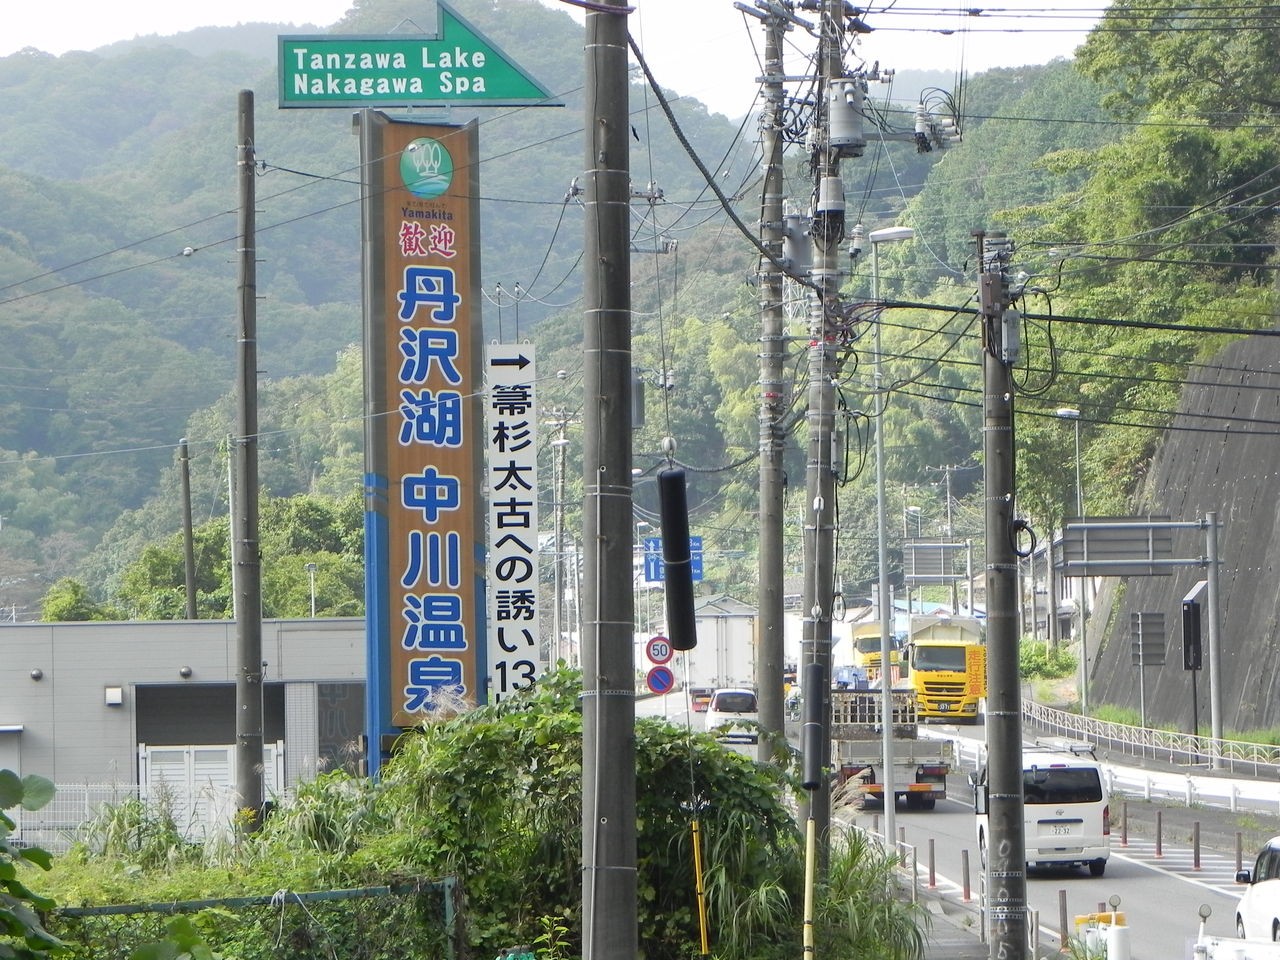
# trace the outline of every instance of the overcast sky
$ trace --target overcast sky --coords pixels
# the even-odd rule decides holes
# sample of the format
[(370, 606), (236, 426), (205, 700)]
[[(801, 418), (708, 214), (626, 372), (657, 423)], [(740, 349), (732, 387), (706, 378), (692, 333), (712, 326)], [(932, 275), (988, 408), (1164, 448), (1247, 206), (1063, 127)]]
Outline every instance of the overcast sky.
[[(1052, 8), (1030, 0), (1007, 0), (980, 17), (943, 13), (938, 0), (906, 0), (912, 6), (893, 5), (891, 12), (866, 16), (875, 33), (861, 38), (860, 51), (865, 61), (900, 70), (913, 68), (976, 72), (996, 67), (1046, 62), (1056, 56), (1070, 56), (1102, 11), (1101, 0), (1059, 0)], [(30, 45), (54, 54), (93, 48), (139, 35), (167, 35), (200, 26), (254, 22), (311, 23), (324, 28), (343, 17), (352, 0), (221, 0), (207, 5), (161, 0), (124, 0), (120, 4), (93, 0), (0, 0), (0, 57)], [(751, 109), (758, 70), (755, 50), (763, 46), (761, 25), (736, 10), (732, 0), (630, 0), (636, 9), (629, 26), (659, 82), (732, 117)], [(787, 71), (804, 72), (802, 52), (812, 48), (801, 31), (789, 35), (796, 46), (785, 53)], [(557, 0), (540, 0), (548, 6), (569, 11), (580, 21), (581, 11)], [(519, 49), (505, 51), (519, 61)]]

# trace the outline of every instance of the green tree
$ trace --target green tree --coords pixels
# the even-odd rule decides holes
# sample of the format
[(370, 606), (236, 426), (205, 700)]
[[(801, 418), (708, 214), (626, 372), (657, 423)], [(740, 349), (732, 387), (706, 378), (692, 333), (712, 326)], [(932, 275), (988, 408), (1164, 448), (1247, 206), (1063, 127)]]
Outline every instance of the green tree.
[(1077, 53), (1079, 65), (1089, 75), (1110, 85), (1104, 103), (1135, 119), (1157, 103), (1177, 104), (1184, 115), (1234, 126), (1250, 116), (1270, 118), (1280, 104), (1280, 81), (1273, 66), (1280, 61), (1280, 32), (1275, 29), (1272, 9), (1265, 5), (1221, 8), (1210, 5), (1191, 6), (1171, 0), (1116, 0)]
[[(320, 616), (359, 616), (363, 611), (362, 515), (356, 494), (339, 503), (323, 497), (300, 495), (264, 500), (259, 515), (263, 614), (270, 617), (307, 617), (310, 611), (311, 574), (306, 565), (315, 563), (316, 613)], [(139, 557), (124, 571), (116, 598), (131, 619), (173, 619), (185, 617), (185, 561), (181, 533), (145, 547)], [(197, 615), (203, 618), (227, 618), (231, 609), (231, 570), (228, 521), (221, 517), (198, 526), (193, 532), (196, 567)]]
[(52, 586), (41, 601), (41, 619), (46, 622), (96, 621), (122, 619), (118, 611), (110, 605), (94, 600), (84, 584), (72, 578), (63, 578)]

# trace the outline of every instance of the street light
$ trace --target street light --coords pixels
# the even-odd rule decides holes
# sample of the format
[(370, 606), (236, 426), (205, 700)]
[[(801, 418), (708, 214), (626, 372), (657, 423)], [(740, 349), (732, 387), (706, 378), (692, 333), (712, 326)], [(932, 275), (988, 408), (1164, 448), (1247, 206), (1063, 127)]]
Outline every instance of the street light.
[[(1087, 600), (1084, 576), (1080, 577), (1078, 605), (1080, 616), (1081, 666), (1080, 697), (1082, 714), (1087, 714), (1088, 705), (1087, 686), (1088, 681), (1087, 622)], [(1079, 409), (1066, 407), (1056, 409), (1056, 414), (1059, 418), (1071, 420), (1074, 427), (1075, 471), (1077, 516), (1083, 520), (1084, 512), (1083, 488), (1081, 477), (1080, 432), (1081, 413)], [(1056, 598), (1053, 599), (1056, 609)]]
[(921, 506), (912, 505), (903, 507), (903, 536), (906, 537), (910, 536), (910, 520), (914, 518), (915, 524), (915, 535), (918, 540), (922, 535), (922, 510)]
[(310, 616), (313, 620), (316, 615), (316, 594), (315, 577), (317, 568), (317, 564), (313, 562), (307, 562), (304, 568), (307, 572), (309, 577), (310, 593)]
[[(884, 415), (887, 404), (882, 391), (882, 369), (881, 324), (878, 315), (874, 327), (874, 354), (873, 383), (875, 398), (875, 458), (879, 580), (877, 605), (880, 613), (881, 693), (881, 715), (883, 763), (882, 778), (886, 844), (896, 850), (895, 788), (893, 766), (893, 704), (890, 665), (892, 612), (890, 604), (885, 486)], [(880, 299), (879, 282), (879, 247), (881, 243), (907, 241), (915, 235), (910, 227), (888, 227), (869, 232), (868, 238), (872, 246), (872, 299), (877, 305)]]

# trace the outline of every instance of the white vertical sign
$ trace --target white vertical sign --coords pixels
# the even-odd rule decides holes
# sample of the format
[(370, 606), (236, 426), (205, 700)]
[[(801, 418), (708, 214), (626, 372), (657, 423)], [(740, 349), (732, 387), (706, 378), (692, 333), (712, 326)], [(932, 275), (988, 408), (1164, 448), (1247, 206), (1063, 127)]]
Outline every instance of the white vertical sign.
[(532, 684), (543, 670), (539, 624), (537, 433), (534, 348), (531, 344), (493, 344), (488, 345), (485, 357), (487, 433), (487, 486), (489, 543), (487, 576), (488, 644), (488, 700), (493, 704)]

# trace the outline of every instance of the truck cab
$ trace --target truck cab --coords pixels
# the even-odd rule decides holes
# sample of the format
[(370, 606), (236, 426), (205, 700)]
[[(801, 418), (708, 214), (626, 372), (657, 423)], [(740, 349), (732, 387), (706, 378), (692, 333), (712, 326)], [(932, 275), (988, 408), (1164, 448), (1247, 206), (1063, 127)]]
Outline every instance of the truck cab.
[(980, 621), (966, 617), (929, 616), (913, 618), (911, 633), (906, 646), (904, 682), (916, 693), (919, 716), (923, 719), (948, 719), (953, 721), (975, 723), (981, 716), (981, 704), (986, 694), (986, 660), (985, 639)]
[[(878, 621), (855, 624), (852, 634), (852, 664), (862, 670), (868, 680), (878, 679), (881, 674), (881, 627)], [(896, 638), (890, 637), (890, 677), (896, 679), (901, 655)]]

